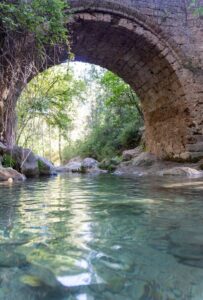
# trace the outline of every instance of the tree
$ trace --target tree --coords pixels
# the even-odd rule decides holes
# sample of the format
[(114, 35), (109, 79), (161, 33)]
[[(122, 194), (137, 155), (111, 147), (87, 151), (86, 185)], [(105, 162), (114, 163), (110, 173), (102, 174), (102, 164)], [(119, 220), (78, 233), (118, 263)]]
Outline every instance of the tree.
[(0, 89), (1, 93), (0, 98), (0, 138), (10, 146), (14, 145), (15, 139), (14, 129), (15, 127), (15, 108), (17, 100), (21, 92), (29, 80), (38, 74), (40, 70), (44, 70), (49, 66), (58, 63), (59, 54), (63, 51), (70, 53), (69, 40), (67, 25), (69, 15), (68, 10), (67, 1), (63, 0), (33, 0), (29, 1), (25, 0), (2, 0), (0, 3)]
[(140, 105), (139, 99), (136, 94), (129, 85), (124, 82), (121, 78), (117, 76), (113, 73), (109, 71), (107, 71), (101, 79), (101, 83), (104, 87), (107, 96), (106, 101), (106, 105), (114, 105), (118, 107), (120, 107), (127, 106), (133, 108), (131, 109), (136, 109), (141, 118), (144, 119), (142, 111)]
[[(17, 108), (18, 121), (17, 140), (17, 144), (24, 146), (28, 146), (36, 133), (38, 139), (42, 139), (45, 134), (50, 135), (55, 129), (58, 133), (58, 143), (59, 153), (61, 153), (61, 140), (67, 136), (68, 129), (70, 129), (73, 112), (73, 101), (82, 100), (85, 89), (85, 85), (83, 81), (74, 79), (74, 77), (67, 64), (52, 68), (42, 73), (32, 80), (20, 97)], [(46, 123), (46, 131), (41, 124)]]
[[(132, 148), (138, 145), (140, 138), (139, 129), (143, 124), (142, 114), (138, 98), (131, 88), (124, 81), (114, 74), (108, 71), (100, 70), (98, 71), (93, 67), (87, 75), (90, 90), (94, 91), (93, 95), (93, 99), (91, 103), (91, 112), (88, 124), (87, 125), (87, 134), (83, 140), (77, 142), (72, 151), (73, 156), (77, 155), (93, 157), (101, 161), (105, 158), (110, 158), (121, 154), (124, 149)], [(65, 153), (67, 159), (71, 157), (71, 150), (70, 152), (66, 146)]]

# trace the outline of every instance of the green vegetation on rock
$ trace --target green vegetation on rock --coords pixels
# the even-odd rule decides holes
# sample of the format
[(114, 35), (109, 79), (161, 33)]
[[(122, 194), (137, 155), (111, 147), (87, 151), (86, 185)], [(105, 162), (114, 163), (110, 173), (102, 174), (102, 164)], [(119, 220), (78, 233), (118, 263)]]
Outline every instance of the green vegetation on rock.
[(2, 162), (2, 166), (6, 168), (10, 167), (14, 168), (16, 166), (16, 162), (10, 154), (4, 154), (3, 157)]

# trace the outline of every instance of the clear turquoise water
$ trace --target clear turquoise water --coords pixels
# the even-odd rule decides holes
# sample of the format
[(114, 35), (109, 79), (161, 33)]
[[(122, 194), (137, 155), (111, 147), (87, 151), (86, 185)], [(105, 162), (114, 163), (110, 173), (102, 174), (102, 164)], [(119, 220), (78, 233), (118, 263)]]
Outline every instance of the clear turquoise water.
[(77, 300), (177, 300), (203, 300), (203, 180), (151, 178), (139, 178), (105, 175), (101, 176), (63, 176), (51, 179), (35, 180), (16, 185), (0, 185), (0, 300), (36, 300), (40, 299)]

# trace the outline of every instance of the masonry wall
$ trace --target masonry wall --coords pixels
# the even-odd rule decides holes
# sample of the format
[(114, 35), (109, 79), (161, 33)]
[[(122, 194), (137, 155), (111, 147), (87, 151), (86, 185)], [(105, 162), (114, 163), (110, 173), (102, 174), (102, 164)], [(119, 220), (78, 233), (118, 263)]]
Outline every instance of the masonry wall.
[[(118, 74), (132, 86), (138, 94), (142, 102), (145, 118), (148, 149), (159, 156), (165, 157), (187, 159), (198, 159), (203, 156), (203, 70), (203, 19), (194, 13), (195, 8), (184, 0), (169, 1), (165, 0), (153, 0), (143, 1), (139, 0), (129, 1), (116, 1), (72, 0), (71, 5), (75, 14), (73, 25), (73, 48), (77, 59), (98, 64), (111, 70)], [(203, 1), (199, 1), (199, 5), (203, 5)]]

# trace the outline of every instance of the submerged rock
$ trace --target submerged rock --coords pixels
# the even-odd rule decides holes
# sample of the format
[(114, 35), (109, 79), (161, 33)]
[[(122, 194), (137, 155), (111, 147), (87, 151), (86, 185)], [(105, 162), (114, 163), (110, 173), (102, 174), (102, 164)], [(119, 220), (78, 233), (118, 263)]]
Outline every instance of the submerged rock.
[(5, 247), (5, 249), (1, 247), (0, 250), (0, 265), (1, 269), (3, 267), (10, 268), (17, 267), (21, 267), (27, 265), (27, 263), (26, 256), (20, 253), (16, 253), (12, 251), (11, 251)]
[(172, 168), (163, 170), (159, 172), (158, 171), (158, 175), (165, 176), (163, 175), (180, 176), (195, 177), (199, 177), (203, 176), (203, 172), (189, 167), (174, 167)]
[(31, 263), (28, 267), (26, 271), (26, 275), (25, 276), (21, 278), (22, 282), (28, 285), (33, 286), (48, 286), (54, 288), (62, 286), (58, 280), (57, 279), (55, 275), (50, 269), (45, 266), (44, 266), (37, 264), (33, 264)]
[(169, 238), (169, 243), (168, 250), (169, 254), (173, 255), (178, 261), (178, 262), (182, 264), (199, 268), (203, 268), (203, 243), (202, 230), (197, 228), (197, 232), (195, 231), (182, 230), (172, 233)]
[(11, 179), (14, 181), (23, 181), (25, 180), (25, 176), (21, 174), (15, 170), (11, 168), (6, 168), (0, 167), (0, 181), (9, 181)]

